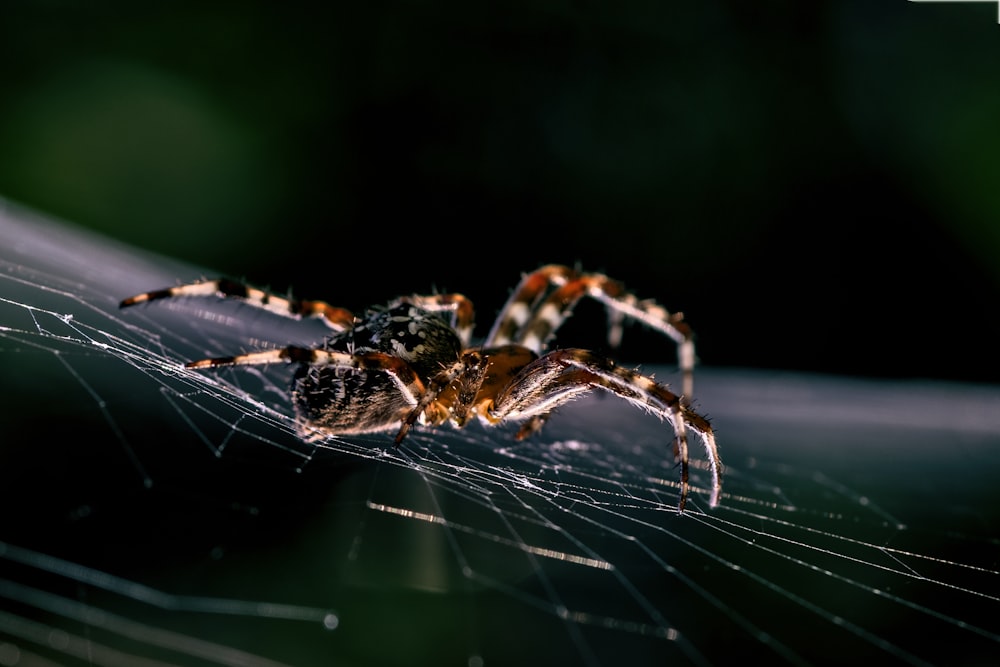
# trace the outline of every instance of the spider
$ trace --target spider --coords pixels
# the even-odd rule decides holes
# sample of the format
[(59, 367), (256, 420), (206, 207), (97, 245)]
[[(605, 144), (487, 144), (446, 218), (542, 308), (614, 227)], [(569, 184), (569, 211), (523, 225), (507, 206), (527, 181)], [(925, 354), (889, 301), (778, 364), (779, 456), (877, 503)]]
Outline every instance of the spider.
[[(198, 369), (283, 362), (299, 363), (290, 389), (300, 436), (306, 439), (398, 429), (394, 442), (397, 447), (414, 424), (437, 426), (449, 422), (460, 428), (475, 416), (488, 426), (510, 421), (522, 423), (514, 438), (521, 440), (538, 431), (557, 407), (594, 388), (603, 389), (672, 423), (674, 456), (680, 467), (679, 511), (683, 511), (689, 495), (688, 430), (697, 432), (704, 444), (711, 474), (710, 505), (715, 507), (720, 499), (722, 466), (710, 422), (689, 407), (695, 358), (692, 332), (680, 313), (671, 313), (652, 300), (639, 300), (619, 283), (600, 273), (586, 273), (561, 265), (547, 265), (525, 275), (509, 297), (481, 345), (470, 345), (474, 324), (472, 301), (457, 293), (397, 297), (386, 306), (372, 307), (362, 317), (324, 302), (283, 298), (229, 279), (209, 280), (142, 293), (122, 300), (121, 308), (161, 299), (188, 296), (214, 296), (237, 299), (287, 318), (317, 317), (333, 331), (319, 347), (293, 346), (188, 362), (185, 367)], [(684, 393), (679, 396), (649, 376), (617, 366), (610, 358), (581, 348), (548, 349), (549, 341), (580, 299), (586, 296), (605, 304), (609, 319), (609, 343), (614, 349), (621, 340), (623, 318), (630, 318), (669, 336), (677, 343)]]

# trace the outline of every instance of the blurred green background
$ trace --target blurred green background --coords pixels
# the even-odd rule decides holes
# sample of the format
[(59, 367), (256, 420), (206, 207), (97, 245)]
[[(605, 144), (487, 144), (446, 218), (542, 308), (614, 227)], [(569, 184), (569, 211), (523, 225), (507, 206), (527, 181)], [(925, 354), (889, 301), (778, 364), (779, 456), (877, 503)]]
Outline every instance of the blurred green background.
[[(697, 332), (702, 363), (899, 377), (996, 381), (1000, 279), (1000, 36), (995, 3), (914, 3), (903, 0), (628, 2), (437, 2), (301, 3), (227, 2), (70, 2), (6, 0), (0, 7), (0, 195), (144, 248), (196, 263), (208, 271), (358, 310), (404, 292), (462, 291), (477, 301), (481, 333), (522, 272), (547, 262), (575, 263), (620, 278), (640, 295), (685, 313)], [(649, 334), (628, 332), (624, 361), (670, 362), (673, 349)], [(563, 344), (602, 344), (583, 331)], [(122, 285), (120, 297), (157, 285)]]

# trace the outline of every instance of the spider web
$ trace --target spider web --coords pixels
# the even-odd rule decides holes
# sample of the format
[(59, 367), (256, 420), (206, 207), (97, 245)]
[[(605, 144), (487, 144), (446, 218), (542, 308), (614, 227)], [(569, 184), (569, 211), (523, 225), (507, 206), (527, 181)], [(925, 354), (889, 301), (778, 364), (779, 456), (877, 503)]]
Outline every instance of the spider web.
[(181, 299), (118, 311), (121, 297), (199, 277), (204, 272), (70, 229), (7, 203), (0, 219), (0, 319), (3, 519), (0, 538), (0, 664), (410, 664), (709, 664), (740, 660), (795, 664), (878, 660), (883, 664), (983, 664), (1000, 651), (1000, 492), (1000, 388), (937, 383), (902, 383), (704, 368), (695, 376), (699, 403), (715, 423), (726, 470), (721, 507), (707, 509), (705, 466), (693, 468), (694, 492), (685, 515), (677, 515), (678, 474), (669, 454), (670, 427), (618, 400), (593, 395), (565, 407), (533, 441), (515, 442), (510, 428), (416, 429), (397, 450), (387, 434), (304, 443), (296, 437), (287, 391), (293, 369), (279, 366), (189, 372), (184, 360), (321, 339), (322, 326), (293, 322), (219, 299)]

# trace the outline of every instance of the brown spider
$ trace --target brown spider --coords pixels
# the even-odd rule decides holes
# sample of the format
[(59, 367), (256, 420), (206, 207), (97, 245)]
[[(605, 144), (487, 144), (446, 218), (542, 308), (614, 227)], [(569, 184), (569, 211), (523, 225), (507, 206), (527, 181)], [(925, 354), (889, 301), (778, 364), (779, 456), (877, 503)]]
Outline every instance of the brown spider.
[[(599, 273), (583, 273), (561, 265), (549, 265), (525, 275), (499, 314), (483, 344), (469, 347), (474, 323), (472, 302), (460, 294), (400, 297), (383, 307), (371, 308), (363, 318), (324, 302), (282, 298), (231, 280), (211, 280), (147, 292), (122, 300), (121, 308), (163, 298), (186, 296), (217, 296), (235, 298), (285, 317), (317, 317), (335, 332), (316, 348), (294, 346), (189, 362), (185, 367), (198, 368), (290, 362), (300, 363), (291, 391), (301, 437), (310, 440), (336, 434), (352, 434), (399, 429), (394, 441), (398, 446), (413, 424), (464, 426), (473, 416), (492, 426), (509, 420), (523, 422), (515, 437), (520, 440), (539, 430), (556, 407), (593, 388), (602, 388), (670, 422), (674, 431), (673, 450), (681, 470), (679, 510), (683, 511), (689, 492), (687, 431), (696, 431), (704, 442), (711, 474), (710, 506), (719, 504), (722, 467), (710, 422), (688, 407), (695, 357), (691, 331), (680, 313), (672, 314), (651, 300), (640, 301), (617, 282)], [(590, 351), (571, 348), (546, 351), (549, 340), (584, 295), (604, 303), (609, 313), (609, 341), (614, 348), (621, 338), (621, 320), (627, 316), (669, 336), (677, 342), (684, 389), (683, 398), (644, 374), (616, 366), (610, 359)]]

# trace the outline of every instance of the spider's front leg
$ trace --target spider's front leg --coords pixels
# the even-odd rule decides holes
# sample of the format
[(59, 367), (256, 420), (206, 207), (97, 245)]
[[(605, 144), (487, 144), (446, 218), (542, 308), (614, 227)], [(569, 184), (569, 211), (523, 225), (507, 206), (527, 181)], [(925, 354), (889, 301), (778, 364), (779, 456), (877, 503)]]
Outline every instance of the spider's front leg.
[(708, 500), (711, 507), (718, 505), (721, 493), (722, 466), (711, 425), (707, 420), (692, 410), (665, 386), (640, 373), (618, 367), (608, 358), (580, 349), (563, 349), (548, 353), (523, 368), (506, 388), (495, 398), (490, 415), (491, 420), (527, 420), (526, 426), (530, 431), (555, 408), (580, 394), (595, 388), (604, 389), (670, 422), (674, 430), (674, 455), (681, 468), (681, 495), (678, 509), (683, 512), (689, 492), (687, 431), (697, 432), (704, 444), (712, 479)]
[(678, 363), (682, 373), (683, 391), (682, 400), (689, 402), (693, 394), (693, 371), (696, 359), (692, 330), (685, 321), (682, 313), (672, 313), (651, 299), (640, 300), (619, 282), (599, 273), (583, 273), (562, 265), (547, 265), (525, 276), (502, 309), (485, 342), (488, 347), (512, 342), (523, 345), (539, 354), (543, 353), (552, 337), (570, 315), (581, 298), (587, 296), (604, 304), (609, 316), (608, 339), (611, 349), (619, 346), (622, 335), (622, 320), (627, 317), (670, 337), (678, 346)]

